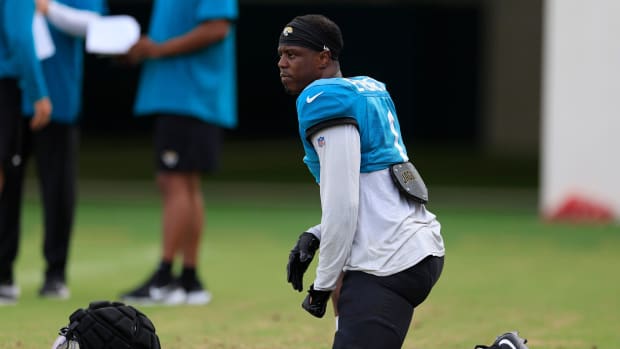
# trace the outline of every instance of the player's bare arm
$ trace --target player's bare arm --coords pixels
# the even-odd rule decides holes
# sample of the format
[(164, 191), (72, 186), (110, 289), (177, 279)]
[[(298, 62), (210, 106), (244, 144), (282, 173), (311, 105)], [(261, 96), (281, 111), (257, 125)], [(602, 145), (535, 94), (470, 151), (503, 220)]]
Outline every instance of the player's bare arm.
[(143, 36), (128, 52), (128, 58), (130, 62), (135, 64), (147, 59), (152, 59), (187, 54), (199, 50), (222, 40), (228, 35), (230, 28), (230, 21), (222, 19), (203, 22), (185, 34), (175, 37), (160, 43), (156, 42), (147, 36)]

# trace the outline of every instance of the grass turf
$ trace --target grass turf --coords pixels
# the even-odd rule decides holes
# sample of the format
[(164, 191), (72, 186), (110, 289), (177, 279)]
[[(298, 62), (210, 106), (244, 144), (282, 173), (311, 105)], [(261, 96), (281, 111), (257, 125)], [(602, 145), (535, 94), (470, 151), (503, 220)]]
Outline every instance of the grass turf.
[[(447, 248), (446, 265), (441, 279), (427, 301), (417, 309), (404, 349), (471, 349), (476, 344), (488, 344), (503, 331), (516, 329), (529, 339), (531, 349), (615, 348), (620, 341), (617, 325), (620, 321), (620, 281), (617, 277), (620, 227), (541, 223), (536, 214), (536, 192), (529, 189), (470, 188), (440, 187), (431, 189), (433, 202), (429, 207), (441, 220)], [(215, 348), (228, 349), (257, 348), (330, 348), (334, 325), (331, 308), (324, 319), (315, 319), (300, 309), (304, 295), (293, 291), (285, 281), (285, 267), (288, 251), (301, 231), (319, 220), (318, 194), (312, 184), (234, 183), (206, 181), (207, 226), (202, 245), (200, 272), (214, 296), (212, 303), (204, 307), (140, 307), (155, 323), (163, 348)], [(37, 196), (31, 191), (26, 198), (20, 254), (15, 270), (17, 281), (22, 288), (22, 296), (17, 306), (0, 307), (0, 349), (48, 348), (72, 311), (93, 300), (114, 299), (123, 291), (143, 281), (156, 265), (159, 253), (159, 203), (154, 186), (150, 181), (85, 181), (80, 184), (80, 200), (71, 252), (69, 279), (72, 296), (68, 301), (41, 300), (35, 295), (42, 280), (43, 261), (41, 255), (41, 210)], [(311, 272), (306, 279), (306, 285), (313, 279)]]

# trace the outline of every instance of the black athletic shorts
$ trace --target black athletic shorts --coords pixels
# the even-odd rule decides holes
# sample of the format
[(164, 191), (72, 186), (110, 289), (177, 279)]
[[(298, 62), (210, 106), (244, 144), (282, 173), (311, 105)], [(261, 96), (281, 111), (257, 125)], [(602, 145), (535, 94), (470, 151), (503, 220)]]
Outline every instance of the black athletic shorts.
[(21, 93), (16, 79), (8, 78), (0, 79), (0, 163), (4, 165), (8, 164), (13, 155), (19, 152), (17, 139), (19, 138), (20, 124), (22, 116), (21, 109)]
[(408, 332), (415, 308), (425, 300), (440, 276), (443, 269), (444, 257), (428, 256), (422, 261), (410, 268), (390, 276), (381, 277), (358, 271), (349, 271), (345, 273), (338, 303), (338, 329), (335, 335), (333, 349), (400, 349)]
[(154, 139), (155, 161), (158, 171), (169, 172), (195, 172), (210, 173), (218, 169), (221, 146), (222, 130), (216, 126), (193, 117), (169, 114), (161, 114), (156, 116), (154, 128)]

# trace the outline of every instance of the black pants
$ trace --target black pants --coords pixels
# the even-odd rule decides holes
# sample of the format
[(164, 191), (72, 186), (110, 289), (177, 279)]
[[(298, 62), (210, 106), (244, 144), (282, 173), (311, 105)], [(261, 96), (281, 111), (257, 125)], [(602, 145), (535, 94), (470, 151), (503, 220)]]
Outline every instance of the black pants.
[[(4, 174), (5, 181), (2, 192), (0, 190), (0, 206), (4, 206), (5, 198), (8, 192), (16, 188), (7, 177), (14, 169), (12, 163), (12, 159), (17, 151), (17, 142), (21, 117), (21, 94), (17, 80), (9, 78), (0, 79), (0, 165)], [(17, 253), (17, 234), (14, 234), (7, 229), (2, 228), (5, 224), (5, 220), (0, 212), (0, 283), (12, 282), (12, 265)], [(9, 222), (6, 223), (8, 228)]]
[(0, 81), (0, 164), (2, 168), (11, 163), (11, 158), (14, 154), (16, 150), (15, 148), (16, 144), (15, 140), (17, 136), (18, 126), (21, 116), (21, 94), (17, 80), (3, 77)]
[(73, 226), (76, 196), (76, 171), (78, 140), (78, 131), (76, 126), (52, 122), (40, 131), (32, 132), (29, 127), (29, 120), (21, 118), (21, 136), (16, 138), (17, 145), (12, 148), (21, 153), (22, 162), (17, 166), (9, 162), (4, 165), (5, 177), (4, 190), (0, 197), (0, 281), (13, 281), (13, 266), (18, 252), (23, 188), (25, 169), (31, 154), (36, 158), (36, 167), (43, 204), (44, 220), (44, 242), (43, 251), (46, 262), (45, 279), (53, 278), (65, 281), (70, 238)]
[(401, 348), (413, 317), (414, 309), (424, 301), (439, 278), (443, 269), (444, 257), (429, 256), (418, 264), (406, 270), (390, 276), (380, 277), (361, 272), (351, 271), (345, 273), (338, 303), (338, 329), (335, 335), (333, 349), (396, 349)]

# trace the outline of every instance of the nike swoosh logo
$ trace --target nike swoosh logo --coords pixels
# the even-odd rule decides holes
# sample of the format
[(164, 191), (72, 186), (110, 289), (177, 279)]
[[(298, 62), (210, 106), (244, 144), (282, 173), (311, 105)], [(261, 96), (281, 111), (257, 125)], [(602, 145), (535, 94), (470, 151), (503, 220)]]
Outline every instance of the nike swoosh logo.
[(506, 339), (503, 339), (499, 341), (498, 344), (499, 345), (505, 344), (509, 346), (509, 347), (513, 349), (517, 349), (514, 345), (513, 343)]
[(318, 93), (313, 96), (308, 96), (306, 99), (306, 101), (308, 104), (311, 103), (318, 97), (325, 92), (323, 91), (322, 91)]

